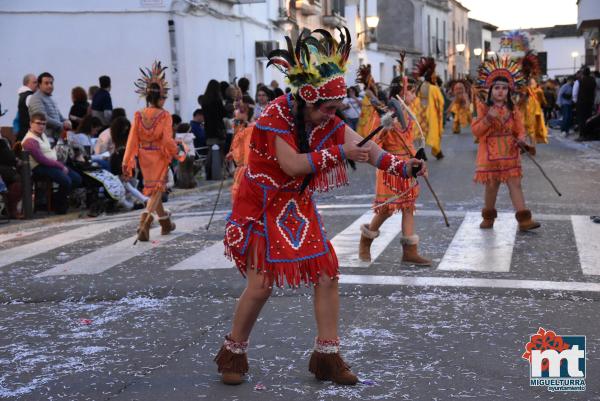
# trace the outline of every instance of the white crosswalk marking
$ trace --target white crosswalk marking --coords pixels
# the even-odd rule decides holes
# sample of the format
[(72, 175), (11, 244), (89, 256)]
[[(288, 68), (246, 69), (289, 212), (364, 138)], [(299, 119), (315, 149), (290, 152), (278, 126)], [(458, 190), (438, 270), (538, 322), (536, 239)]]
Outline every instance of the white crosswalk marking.
[(437, 270), (464, 271), (500, 272), (510, 272), (511, 259), (516, 236), (517, 223), (513, 215), (509, 213), (499, 213), (492, 230), (483, 230), (479, 228), (481, 217), (479, 213), (468, 212), (441, 261)]
[(171, 267), (167, 270), (195, 270), (218, 269), (232, 268), (235, 264), (225, 257), (224, 252), (224, 245), (222, 241), (218, 241), (212, 245), (191, 256)]
[[(135, 236), (123, 240), (116, 243), (110, 244), (95, 251), (52, 268), (36, 275), (35, 277), (43, 277), (59, 275), (92, 274), (98, 274), (103, 272), (118, 264), (162, 245), (184, 234), (189, 233), (205, 225), (208, 221), (208, 217), (202, 216), (200, 217), (189, 217), (176, 220), (177, 230), (166, 236), (160, 236), (160, 227), (153, 228), (150, 232), (151, 242), (139, 242), (134, 246), (133, 244)], [(158, 243), (151, 240), (158, 240)]]
[(42, 239), (23, 245), (0, 251), (0, 267), (6, 266), (18, 261), (44, 253), (49, 251), (81, 240), (88, 239), (120, 226), (125, 225), (129, 221), (114, 222), (94, 224), (87, 224), (81, 227)]
[(554, 281), (532, 280), (504, 279), (474, 278), (440, 277), (431, 277), (367, 275), (346, 275), (342, 274), (339, 279), (340, 284), (379, 285), (392, 285), (426, 287), (460, 287), (483, 288), (527, 289), (538, 290), (573, 291), (579, 291), (600, 292), (600, 283), (588, 282)]
[[(347, 267), (368, 267), (371, 263), (358, 260), (358, 246), (361, 234), (360, 229), (361, 224), (369, 224), (373, 216), (373, 212), (369, 211), (362, 215), (344, 230), (335, 236), (331, 241), (337, 255), (340, 266)], [(401, 225), (402, 217), (400, 212), (391, 216), (380, 228), (380, 236), (374, 240), (371, 247), (371, 257), (373, 262), (378, 257), (398, 234), (401, 230)]]
[(600, 275), (600, 225), (593, 222), (586, 216), (571, 216), (571, 219), (579, 255), (580, 263), (584, 275)]

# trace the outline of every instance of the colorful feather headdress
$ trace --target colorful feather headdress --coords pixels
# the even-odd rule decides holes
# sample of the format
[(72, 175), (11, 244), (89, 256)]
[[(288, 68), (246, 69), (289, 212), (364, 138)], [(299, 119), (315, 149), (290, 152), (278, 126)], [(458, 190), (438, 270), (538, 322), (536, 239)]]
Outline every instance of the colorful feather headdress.
[(521, 60), (521, 66), (523, 74), (526, 79), (532, 78), (536, 78), (540, 75), (541, 71), (540, 64), (537, 55), (531, 50), (526, 52), (525, 56)]
[(483, 62), (480, 66), (478, 72), (477, 86), (485, 88), (490, 88), (495, 80), (499, 78), (503, 78), (507, 80), (510, 88), (513, 91), (522, 87), (525, 83), (525, 77), (524, 77), (521, 64), (516, 59), (505, 57), (501, 58), (497, 56)]
[(360, 83), (364, 85), (365, 89), (369, 89), (376, 93), (377, 89), (376, 83), (371, 73), (371, 65), (369, 64), (359, 66), (357, 73), (356, 83)]
[(423, 77), (429, 80), (435, 71), (436, 66), (435, 59), (431, 57), (421, 57), (419, 61), (415, 67), (413, 74), (417, 79)]
[(395, 59), (398, 63), (398, 75), (392, 79), (390, 86), (391, 88), (400, 87), (403, 91), (407, 89), (409, 85), (414, 85), (415, 81), (413, 77), (405, 75), (405, 63), (406, 51), (402, 49), (399, 53), (399, 59)]
[[(340, 34), (339, 42), (327, 31), (323, 29), (316, 29), (307, 36), (301, 34), (298, 38), (294, 47), (290, 38), (286, 36), (287, 49), (280, 49), (274, 50), (268, 55), (269, 61), (266, 67), (273, 65), (285, 75), (293, 93), (309, 103), (314, 103), (320, 100), (340, 99), (346, 97), (346, 85), (344, 77), (351, 47), (351, 36), (347, 27), (337, 28)], [(320, 38), (314, 35), (319, 34)]]
[(135, 92), (137, 93), (142, 97), (146, 97), (151, 90), (150, 86), (153, 82), (159, 86), (161, 94), (166, 95), (169, 89), (165, 76), (167, 67), (163, 67), (160, 61), (155, 61), (151, 68), (140, 69), (142, 75), (134, 84), (136, 88)]

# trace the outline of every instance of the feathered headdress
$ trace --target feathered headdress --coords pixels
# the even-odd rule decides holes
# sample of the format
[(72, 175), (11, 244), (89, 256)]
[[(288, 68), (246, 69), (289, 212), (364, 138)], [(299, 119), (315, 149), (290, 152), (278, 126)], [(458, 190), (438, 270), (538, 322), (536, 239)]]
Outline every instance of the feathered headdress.
[(530, 78), (536, 78), (540, 75), (541, 71), (540, 64), (537, 56), (534, 52), (530, 50), (525, 55), (521, 60), (521, 66), (524, 77), (528, 80)]
[(436, 66), (435, 59), (431, 57), (421, 57), (419, 61), (415, 67), (413, 74), (417, 79), (423, 77), (429, 80), (435, 71)]
[(366, 89), (370, 89), (376, 93), (377, 91), (376, 83), (371, 73), (371, 65), (369, 64), (359, 66), (357, 73), (356, 83), (360, 83), (364, 85)]
[[(344, 76), (351, 46), (351, 36), (349, 30), (345, 27), (341, 28), (337, 27), (341, 37), (339, 42), (327, 31), (323, 29), (316, 29), (307, 36), (301, 34), (298, 38), (294, 47), (290, 38), (286, 36), (287, 49), (275, 49), (268, 55), (269, 61), (266, 67), (273, 65), (285, 75), (293, 93), (299, 96), (308, 103), (314, 103), (319, 100), (326, 100), (339, 99), (346, 96), (346, 87)], [(314, 35), (319, 33), (320, 39)]]
[(165, 70), (169, 67), (163, 67), (160, 61), (155, 61), (151, 68), (139, 68), (142, 75), (139, 79), (134, 82), (136, 88), (135, 92), (139, 94), (142, 97), (146, 97), (151, 90), (150, 86), (153, 82), (158, 85), (160, 89), (160, 93), (166, 95), (169, 89), (165, 76), (166, 76)]
[(415, 83), (414, 78), (405, 74), (405, 63), (406, 51), (402, 49), (399, 53), (400, 58), (395, 60), (398, 62), (398, 75), (391, 80), (390, 88), (395, 88), (399, 86), (400, 90), (406, 89), (406, 87)]
[(490, 88), (495, 80), (499, 78), (503, 78), (506, 79), (511, 90), (516, 90), (522, 87), (525, 83), (525, 79), (521, 65), (516, 59), (506, 57), (502, 58), (496, 56), (496, 57), (486, 60), (481, 64), (478, 70), (478, 78), (476, 83), (478, 87)]

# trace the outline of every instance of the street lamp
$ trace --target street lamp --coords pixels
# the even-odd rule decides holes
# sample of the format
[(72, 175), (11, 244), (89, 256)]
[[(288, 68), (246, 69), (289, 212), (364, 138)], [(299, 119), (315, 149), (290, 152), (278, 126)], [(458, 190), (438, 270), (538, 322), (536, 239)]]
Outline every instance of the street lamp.
[(378, 25), (379, 21), (379, 17), (377, 16), (368, 16), (367, 18), (366, 16), (366, 21), (367, 29), (363, 31), (357, 33), (357, 39), (359, 38), (361, 34), (366, 34), (365, 41), (365, 43), (376, 42), (376, 32), (375, 30)]
[(474, 51), (473, 52), (476, 57), (477, 57), (481, 56), (482, 52), (482, 49), (480, 48), (476, 48), (472, 50)]
[(377, 16), (370, 16), (366, 18), (367, 27), (371, 29), (373, 29), (377, 27), (379, 22), (379, 17)]
[(488, 51), (487, 53), (487, 57), (485, 58), (493, 57), (496, 53), (493, 51)]
[[(456, 54), (457, 53), (462, 56), (462, 54), (467, 46), (463, 43), (459, 43), (455, 45)], [(455, 57), (454, 61), (453, 72), (453, 78), (455, 78), (456, 74), (456, 72), (458, 61)], [(460, 58), (461, 63), (460, 70), (461, 71), (463, 71), (462, 58)], [(462, 76), (462, 72), (458, 72), (459, 77)]]
[(575, 75), (576, 71), (576, 61), (579, 54), (577, 51), (573, 51), (571, 54), (571, 56), (573, 59), (573, 72)]

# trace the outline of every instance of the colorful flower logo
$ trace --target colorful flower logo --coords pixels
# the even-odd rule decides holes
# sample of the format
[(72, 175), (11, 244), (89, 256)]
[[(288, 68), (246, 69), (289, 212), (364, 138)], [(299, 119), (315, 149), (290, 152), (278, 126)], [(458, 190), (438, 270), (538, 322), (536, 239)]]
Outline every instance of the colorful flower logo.
[[(546, 331), (544, 328), (540, 327), (535, 335), (532, 335), (529, 342), (525, 346), (526, 351), (523, 353), (522, 358), (528, 360), (531, 364), (531, 355), (533, 350), (546, 351), (544, 350), (553, 349), (560, 353), (565, 350), (569, 349), (570, 345), (563, 341), (562, 337), (555, 334), (555, 332), (550, 330)], [(549, 361), (545, 358), (542, 362), (542, 371), (547, 371), (549, 367)], [(564, 358), (561, 363), (565, 362)]]

